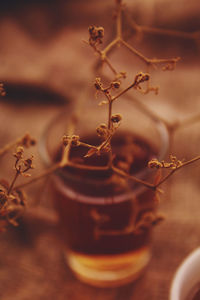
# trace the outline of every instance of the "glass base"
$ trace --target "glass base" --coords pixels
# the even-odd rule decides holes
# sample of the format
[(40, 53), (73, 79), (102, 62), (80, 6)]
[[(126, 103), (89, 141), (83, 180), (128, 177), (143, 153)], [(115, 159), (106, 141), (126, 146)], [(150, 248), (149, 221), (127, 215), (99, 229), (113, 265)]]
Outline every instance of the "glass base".
[(130, 283), (139, 277), (144, 269), (148, 263), (150, 259), (150, 252), (149, 248), (142, 248), (142, 249), (124, 254), (110, 255), (86, 255), (70, 251), (65, 254), (66, 259), (69, 266), (72, 270), (77, 278), (82, 281), (93, 286), (100, 287), (115, 287)]

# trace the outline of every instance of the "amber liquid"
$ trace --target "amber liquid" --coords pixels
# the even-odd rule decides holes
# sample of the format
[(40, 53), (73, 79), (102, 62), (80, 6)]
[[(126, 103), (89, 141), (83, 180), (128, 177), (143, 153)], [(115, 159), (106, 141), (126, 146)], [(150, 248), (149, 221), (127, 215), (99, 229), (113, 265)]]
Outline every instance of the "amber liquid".
[[(107, 171), (99, 172), (95, 171), (76, 171), (68, 169), (65, 171), (70, 173), (73, 179), (62, 178), (62, 188), (57, 179), (54, 183), (54, 191), (55, 205), (60, 217), (62, 237), (66, 243), (68, 250), (68, 261), (72, 269), (76, 272), (78, 277), (92, 284), (102, 286), (120, 285), (124, 281), (131, 277), (131, 272), (135, 267), (134, 276), (140, 271), (149, 259), (149, 248), (151, 236), (151, 230), (147, 229), (139, 233), (132, 230), (131, 229), (144, 212), (154, 209), (153, 198), (153, 191), (144, 188), (137, 196), (134, 192), (134, 189), (138, 189), (138, 186), (131, 186), (127, 184), (126, 180), (122, 182), (115, 181), (114, 175)], [(113, 142), (113, 152), (117, 153), (115, 160), (116, 165), (127, 161), (127, 155), (134, 155), (134, 158), (129, 167), (130, 172), (133, 174), (143, 169), (147, 162), (153, 155), (153, 151), (143, 141), (134, 139), (134, 143), (128, 142), (128, 148), (124, 137), (118, 136)], [(83, 162), (91, 165), (103, 165), (107, 163), (107, 159), (106, 155), (99, 157), (92, 157)], [(73, 149), (71, 157), (74, 161), (80, 160), (84, 155), (85, 148), (78, 147)], [(98, 281), (93, 278), (97, 275), (97, 278), (102, 271), (104, 278)], [(78, 176), (80, 180), (74, 182), (73, 177), (74, 175)], [(123, 278), (115, 278), (119, 272)], [(86, 141), (91, 143), (90, 137)]]

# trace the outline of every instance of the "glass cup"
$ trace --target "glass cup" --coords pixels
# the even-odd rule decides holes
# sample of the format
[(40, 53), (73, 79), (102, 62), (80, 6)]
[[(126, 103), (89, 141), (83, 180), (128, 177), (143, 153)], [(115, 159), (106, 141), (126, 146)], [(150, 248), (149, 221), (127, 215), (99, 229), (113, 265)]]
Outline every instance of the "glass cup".
[[(102, 287), (111, 287), (123, 285), (137, 278), (148, 264), (151, 254), (151, 241), (152, 227), (145, 223), (143, 217), (155, 212), (157, 207), (154, 197), (154, 192), (140, 184), (126, 178), (121, 177), (105, 167), (109, 161), (106, 153), (85, 158), (84, 157), (88, 150), (83, 147), (78, 146), (72, 148), (70, 159), (80, 165), (98, 167), (98, 169), (66, 167), (57, 171), (52, 177), (52, 182), (51, 186), (54, 204), (59, 215), (62, 238), (65, 242), (65, 256), (68, 264), (78, 279), (95, 286)], [(147, 168), (147, 162), (154, 157), (163, 159), (168, 147), (168, 134), (166, 128), (161, 122), (150, 117), (138, 109), (130, 102), (123, 99), (122, 103), (114, 105), (114, 113), (119, 112), (123, 115), (121, 124), (114, 135), (112, 141), (112, 150), (115, 157), (113, 161), (116, 167), (126, 172), (128, 167), (130, 173), (144, 180), (150, 180), (152, 171)], [(76, 119), (74, 134), (80, 136), (81, 141), (98, 145), (101, 141), (95, 130), (100, 123), (105, 123), (107, 112), (105, 107), (98, 108), (93, 103), (84, 107), (78, 119), (74, 117), (73, 111), (69, 108), (50, 123), (43, 136), (40, 145), (40, 151), (43, 159), (48, 166), (59, 159), (62, 136), (67, 133), (71, 123)]]

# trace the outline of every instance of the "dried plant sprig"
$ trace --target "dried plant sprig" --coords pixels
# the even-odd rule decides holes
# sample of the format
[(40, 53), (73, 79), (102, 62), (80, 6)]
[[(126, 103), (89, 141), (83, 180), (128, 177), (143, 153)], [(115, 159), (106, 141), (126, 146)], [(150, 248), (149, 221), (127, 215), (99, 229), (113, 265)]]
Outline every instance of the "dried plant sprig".
[[(31, 175), (28, 172), (29, 170), (34, 168), (33, 163), (33, 158), (32, 154), (29, 158), (24, 158), (24, 147), (18, 146), (13, 154), (15, 161), (14, 166), (15, 174), (10, 184), (5, 180), (0, 180), (0, 231), (4, 231), (10, 222), (14, 226), (18, 226), (17, 219), (23, 214), (25, 207), (26, 201), (26, 197), (23, 191), (18, 188), (14, 188), (17, 178), (21, 175), (25, 177), (29, 177)], [(34, 143), (32, 141), (27, 134), (20, 141), (24, 146), (28, 147)]]
[(163, 168), (173, 170), (179, 168), (183, 165), (183, 163), (180, 159), (179, 161), (176, 156), (170, 155), (170, 162), (166, 162), (163, 160), (160, 162), (155, 158), (148, 162), (148, 167), (150, 168), (154, 168), (158, 169)]
[(4, 155), (6, 153), (12, 148), (16, 146), (21, 146), (19, 145), (26, 147), (24, 148), (29, 148), (30, 146), (34, 146), (36, 144), (36, 140), (35, 139), (31, 137), (29, 133), (26, 133), (25, 135), (19, 138), (18, 138), (10, 143), (6, 144), (5, 146), (0, 149), (0, 156)]
[(26, 159), (23, 158), (24, 149), (22, 146), (18, 146), (15, 153), (13, 155), (16, 159), (14, 167), (15, 171), (15, 175), (8, 189), (8, 195), (12, 192), (14, 185), (19, 175), (21, 175), (25, 177), (30, 177), (30, 174), (26, 172), (30, 171), (29, 170), (34, 168), (33, 163), (33, 156), (30, 157)]
[(33, 156), (27, 157), (29, 158), (24, 158), (24, 147), (28, 148), (36, 144), (36, 140), (30, 136), (27, 132), (25, 135), (19, 138), (3, 147), (0, 151), (0, 155), (2, 155), (9, 151), (12, 147), (16, 146), (16, 150), (13, 154), (15, 161), (14, 166), (15, 174), (10, 184), (5, 180), (0, 180), (0, 231), (4, 231), (8, 224), (10, 223), (17, 227), (17, 219), (21, 216), (23, 212), (25, 207), (26, 199), (24, 192), (18, 188), (14, 188), (17, 178), (21, 175), (25, 177), (29, 177), (31, 175), (28, 172), (29, 170), (34, 168), (33, 163)]
[(102, 229), (102, 225), (109, 221), (109, 216), (100, 214), (97, 212), (92, 211), (91, 213), (92, 218), (94, 219), (96, 223), (95, 234), (95, 238), (98, 239), (102, 237), (103, 236), (113, 236), (128, 235), (133, 234), (138, 235), (143, 233), (153, 227), (157, 225), (164, 220), (164, 216), (160, 214), (158, 216), (155, 212), (151, 211), (147, 211), (142, 214), (138, 220), (133, 222), (133, 221), (130, 217), (130, 221), (129, 224), (125, 227), (121, 229), (113, 230), (115, 229)]
[(135, 234), (140, 234), (144, 232), (150, 228), (159, 224), (164, 220), (164, 216), (160, 214), (157, 215), (156, 213), (151, 211), (147, 211), (142, 214), (135, 226), (134, 231)]
[(167, 36), (175, 38), (180, 38), (189, 40), (193, 40), (194, 42), (198, 43), (200, 39), (200, 31), (198, 30), (190, 32), (186, 32), (179, 30), (170, 29), (147, 26), (136, 23), (135, 19), (134, 21), (128, 10), (124, 10), (124, 15), (125, 13), (126, 20), (131, 28), (133, 29), (134, 34), (136, 34), (139, 36), (143, 35), (144, 34), (151, 34), (156, 35)]
[(190, 160), (186, 161), (182, 161), (177, 159), (176, 156), (170, 155), (170, 162), (161, 161), (160, 163), (157, 159), (152, 159), (148, 164), (148, 165), (150, 168), (163, 169), (168, 169), (170, 170), (168, 174), (160, 179), (154, 186), (155, 190), (156, 189), (167, 180), (178, 170), (188, 165), (192, 164), (197, 161), (200, 160), (200, 156), (196, 156), (196, 157)]
[(96, 129), (97, 135), (101, 137), (104, 140), (97, 146), (92, 145), (80, 141), (80, 137), (76, 135), (68, 136), (70, 135), (64, 135), (63, 138), (63, 145), (66, 146), (70, 147), (77, 146), (82, 146), (90, 149), (87, 152), (84, 157), (89, 157), (95, 154), (97, 155), (101, 155), (101, 153), (109, 152), (111, 151), (111, 147), (110, 142), (113, 135), (119, 126), (122, 118), (121, 114), (113, 114), (115, 115), (111, 115), (111, 124), (110, 128), (105, 124), (100, 124)]
[[(93, 25), (89, 27), (89, 37), (88, 44), (92, 47), (96, 54), (100, 56), (101, 63), (106, 63), (116, 78), (120, 77), (121, 75), (112, 64), (108, 58), (109, 52), (119, 46), (123, 46), (128, 49), (132, 53), (144, 62), (149, 70), (150, 67), (156, 68), (160, 65), (163, 71), (170, 70), (174, 70), (176, 64), (180, 59), (180, 57), (171, 58), (165, 59), (160, 59), (154, 58), (152, 59), (147, 57), (127, 42), (125, 40), (123, 37), (122, 28), (122, 12), (124, 9), (124, 5), (122, 1), (115, 1), (116, 3), (115, 17), (116, 21), (116, 37), (102, 50), (98, 47), (103, 42), (102, 40), (104, 36), (104, 31), (103, 27), (98, 27)], [(150, 81), (148, 81), (147, 88), (142, 92), (145, 94), (153, 90), (157, 95), (158, 91), (158, 87), (153, 87), (150, 85)]]
[(95, 47), (103, 42), (102, 41), (102, 40), (104, 36), (104, 29), (103, 27), (99, 27), (91, 25), (88, 29), (89, 31), (90, 36), (89, 40), (89, 44), (91, 44), (91, 46)]
[(139, 183), (148, 188), (151, 189), (156, 192), (163, 192), (159, 189), (158, 189), (160, 185), (164, 183), (169, 178), (178, 170), (186, 166), (194, 163), (199, 160), (200, 160), (200, 156), (196, 156), (196, 157), (184, 162), (180, 160), (177, 159), (176, 156), (171, 155), (170, 158), (171, 162), (163, 162), (165, 161), (160, 162), (156, 159), (152, 159), (148, 164), (149, 168), (163, 169), (161, 168), (169, 169), (170, 171), (166, 176), (162, 177), (159, 178), (155, 183), (151, 183), (140, 179), (116, 167), (112, 164), (111, 167), (114, 172), (120, 176), (131, 180), (135, 182)]
[(109, 107), (108, 112), (108, 129), (111, 129), (112, 125), (112, 119), (111, 121), (112, 113), (112, 106), (114, 101), (116, 100), (128, 91), (133, 88), (135, 89), (142, 90), (141, 86), (139, 85), (142, 83), (149, 80), (149, 74), (140, 72), (135, 76), (135, 78), (132, 84), (131, 84), (126, 88), (121, 91), (116, 95), (114, 96), (112, 95), (110, 90), (113, 86), (118, 89), (120, 85), (121, 84), (117, 82), (117, 84), (116, 85), (116, 81), (112, 82), (111, 83), (108, 87), (104, 87), (100, 77), (97, 77), (95, 81), (94, 85), (97, 91), (102, 92), (105, 96), (107, 101), (103, 103), (105, 104), (107, 103)]
[(5, 231), (7, 226), (10, 224), (17, 226), (18, 224), (17, 220), (24, 212), (26, 205), (26, 196), (23, 191), (20, 190), (12, 191), (12, 193), (9, 193), (9, 184), (6, 180), (1, 180), (0, 183), (0, 232)]

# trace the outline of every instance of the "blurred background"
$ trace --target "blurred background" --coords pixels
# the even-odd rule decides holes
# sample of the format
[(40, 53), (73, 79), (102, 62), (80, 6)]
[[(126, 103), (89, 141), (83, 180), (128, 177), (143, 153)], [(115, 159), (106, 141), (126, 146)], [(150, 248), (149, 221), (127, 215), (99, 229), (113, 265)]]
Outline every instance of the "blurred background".
[[(96, 59), (94, 53), (84, 41), (88, 39), (88, 26), (92, 24), (105, 27), (105, 45), (115, 37), (115, 25), (113, 16), (114, 0), (83, 0), (56, 0), (36, 0), (32, 1), (22, 0), (0, 1), (0, 80), (5, 84), (6, 96), (0, 98), (0, 145), (2, 146), (28, 131), (39, 140), (47, 124), (55, 116), (69, 103), (81, 98), (86, 88), (91, 88), (96, 75), (94, 69)], [(27, 189), (30, 207), (21, 225), (17, 228), (12, 228), (0, 236), (0, 300), (70, 299), (74, 300), (91, 299), (101, 300), (140, 299), (164, 300), (168, 298), (170, 284), (176, 269), (183, 258), (199, 244), (200, 229), (199, 176), (199, 163), (178, 172), (163, 188), (165, 192), (162, 196), (161, 209), (166, 214), (166, 221), (155, 230), (153, 258), (145, 275), (137, 282), (121, 288), (100, 290), (86, 286), (75, 279), (65, 264), (62, 251), (55, 233), (56, 216), (48, 199), (48, 187), (43, 181)], [(168, 34), (148, 33), (139, 34), (127, 23), (127, 19), (123, 22), (124, 35), (130, 44), (149, 58), (161, 58), (182, 57), (174, 71), (151, 70), (153, 85), (160, 86), (159, 94), (150, 93), (144, 96), (135, 91), (135, 97), (170, 123), (188, 118), (200, 112), (200, 86), (199, 82), (200, 64), (200, 4), (198, 0), (142, 0), (125, 0), (130, 19), (140, 25), (184, 32), (192, 34), (172, 36)], [(197, 121), (177, 130), (174, 135), (174, 143), (171, 151), (181, 159), (189, 159), (199, 154), (200, 145), (199, 132), (200, 123)], [(146, 71), (145, 64), (121, 47), (112, 53), (112, 61), (118, 69), (127, 71), (129, 78), (134, 78), (139, 71)], [(6, 154), (1, 160), (1, 177), (8, 178), (13, 175), (13, 163), (11, 154)], [(33, 172), (34, 176), (43, 169), (37, 149), (34, 151), (36, 168)]]

